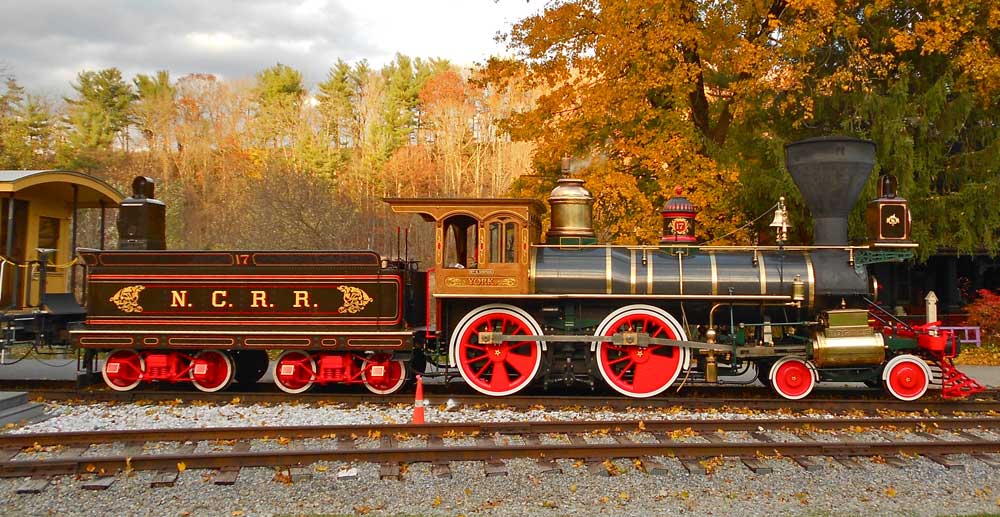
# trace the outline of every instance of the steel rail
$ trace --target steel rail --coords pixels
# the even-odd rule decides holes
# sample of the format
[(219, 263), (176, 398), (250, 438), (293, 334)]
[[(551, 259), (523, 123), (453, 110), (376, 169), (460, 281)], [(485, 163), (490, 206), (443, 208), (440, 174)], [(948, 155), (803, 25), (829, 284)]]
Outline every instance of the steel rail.
[(1000, 440), (977, 439), (960, 441), (931, 440), (882, 442), (839, 442), (805, 441), (799, 442), (665, 443), (593, 444), (580, 445), (564, 444), (485, 446), (436, 446), (408, 448), (275, 450), (252, 452), (217, 452), (205, 453), (65, 458), (0, 462), (0, 477), (22, 477), (43, 474), (51, 475), (89, 472), (114, 473), (124, 470), (175, 470), (180, 462), (190, 469), (237, 467), (278, 467), (310, 464), (320, 461), (413, 462), (488, 460), (523, 458), (584, 458), (589, 459), (670, 456), (683, 459), (721, 456), (750, 457), (773, 455), (800, 457), (807, 456), (885, 456), (899, 454), (974, 454), (1000, 451)]
[(887, 428), (895, 430), (956, 429), (1000, 429), (1000, 417), (964, 417), (958, 418), (926, 417), (885, 417), (879, 418), (784, 418), (725, 420), (717, 419), (635, 420), (488, 422), (453, 422), (418, 424), (370, 424), (346, 425), (187, 428), (177, 429), (143, 429), (4, 434), (0, 435), (0, 449), (59, 445), (87, 445), (120, 442), (164, 442), (187, 441), (289, 439), (410, 435), (430, 436), (477, 433), (481, 435), (504, 434), (512, 435), (611, 432), (644, 432), (665, 433), (681, 430), (697, 432), (779, 430), (830, 430)]
[[(692, 396), (675, 395), (638, 399), (626, 398), (614, 395), (602, 396), (587, 395), (571, 396), (521, 395), (502, 397), (442, 392), (432, 389), (426, 391), (427, 397), (439, 404), (450, 398), (460, 404), (472, 406), (528, 408), (538, 406), (554, 409), (565, 407), (605, 408), (614, 409), (680, 407), (691, 410), (733, 408), (746, 408), (762, 410), (810, 410), (839, 411), (860, 410), (870, 412), (883, 410), (907, 412), (932, 411), (943, 414), (958, 412), (973, 413), (1000, 412), (1000, 400), (989, 398), (977, 400), (947, 400), (928, 398), (915, 401), (875, 398), (859, 398), (853, 394), (846, 398), (810, 398), (799, 400), (742, 397), (706, 396), (700, 393), (718, 390), (697, 386), (690, 389)], [(372, 404), (412, 404), (413, 394), (376, 395), (369, 393), (339, 393), (317, 392), (292, 395), (275, 391), (225, 392), (207, 393), (193, 391), (155, 390), (132, 392), (117, 392), (109, 390), (78, 390), (70, 388), (28, 388), (29, 398), (53, 401), (94, 402), (150, 402), (163, 401), (233, 403), (237, 398), (240, 404), (265, 403), (340, 403), (349, 405)], [(759, 388), (760, 393), (771, 394), (763, 388)], [(729, 387), (725, 389), (731, 393), (735, 388)]]

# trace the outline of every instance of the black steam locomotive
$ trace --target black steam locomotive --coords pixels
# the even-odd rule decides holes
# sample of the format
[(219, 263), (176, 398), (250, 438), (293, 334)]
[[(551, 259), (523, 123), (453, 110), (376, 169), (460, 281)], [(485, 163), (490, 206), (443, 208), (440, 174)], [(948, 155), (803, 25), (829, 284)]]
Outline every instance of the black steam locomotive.
[(847, 216), (875, 165), (873, 142), (839, 137), (801, 141), (787, 146), (786, 162), (815, 219), (815, 246), (784, 246), (787, 216), (780, 202), (772, 226), (778, 230), (778, 246), (699, 246), (694, 237), (695, 208), (679, 194), (663, 207), (664, 233), (658, 246), (598, 245), (591, 223), (592, 198), (579, 180), (564, 176), (550, 195), (551, 225), (542, 239), (543, 204), (526, 199), (386, 199), (396, 212), (419, 214), (435, 228), (435, 265), (423, 271), (409, 259), (385, 259), (370, 251), (164, 251), (163, 211), (145, 178), (136, 179), (133, 197), (123, 202), (119, 217), (120, 251), (81, 251), (87, 270), (88, 313), (83, 327), (71, 331), (75, 343), (93, 354), (108, 352), (100, 373), (111, 389), (130, 390), (145, 382), (190, 382), (203, 391), (222, 390), (232, 382), (256, 383), (269, 366), (268, 351), (281, 351), (273, 365), (274, 382), (285, 392), (300, 393), (317, 384), (361, 384), (380, 395), (400, 390), (415, 372), (461, 378), (474, 389), (493, 396), (511, 395), (534, 383), (551, 386), (604, 383), (628, 397), (656, 396), (680, 379), (713, 382), (752, 371), (784, 398), (805, 398), (819, 381), (856, 381), (885, 386), (897, 399), (920, 398), (932, 382), (942, 382), (947, 396), (963, 396), (980, 388), (950, 364), (957, 345), (933, 322), (916, 328), (897, 320), (870, 301), (873, 288), (862, 264), (911, 248), (907, 202), (895, 194), (891, 177), (880, 179), (880, 197), (868, 204), (870, 243), (848, 245)]

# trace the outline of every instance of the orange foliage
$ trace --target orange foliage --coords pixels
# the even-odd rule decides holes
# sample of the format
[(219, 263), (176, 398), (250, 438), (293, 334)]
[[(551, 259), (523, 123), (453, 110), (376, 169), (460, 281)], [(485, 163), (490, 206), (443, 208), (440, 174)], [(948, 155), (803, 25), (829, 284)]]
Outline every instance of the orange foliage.
[[(533, 109), (511, 116), (512, 136), (537, 143), (536, 168), (551, 177), (556, 174), (560, 156), (570, 154), (580, 158), (601, 157), (608, 178), (590, 182), (593, 191), (604, 207), (615, 211), (615, 203), (631, 203), (627, 213), (605, 217), (603, 230), (618, 242), (631, 242), (639, 235), (655, 235), (656, 222), (639, 208), (660, 206), (676, 185), (684, 186), (688, 197), (703, 211), (698, 217), (700, 238), (726, 234), (744, 221), (738, 201), (742, 182), (754, 180), (755, 171), (743, 165), (766, 154), (761, 145), (781, 149), (780, 132), (808, 132), (815, 125), (815, 98), (853, 92), (870, 92), (893, 80), (914, 56), (938, 54), (954, 60), (981, 102), (992, 102), (1000, 84), (1000, 64), (994, 44), (1000, 17), (996, 1), (932, 0), (915, 7), (898, 0), (835, 2), (831, 0), (728, 0), (713, 2), (690, 0), (563, 0), (547, 3), (543, 12), (515, 24), (506, 40), (519, 57), (511, 60), (491, 59), (485, 74), (497, 83), (512, 77), (544, 92)], [(775, 197), (755, 204), (769, 206), (782, 192), (765, 191)], [(733, 142), (736, 131), (752, 137)]]

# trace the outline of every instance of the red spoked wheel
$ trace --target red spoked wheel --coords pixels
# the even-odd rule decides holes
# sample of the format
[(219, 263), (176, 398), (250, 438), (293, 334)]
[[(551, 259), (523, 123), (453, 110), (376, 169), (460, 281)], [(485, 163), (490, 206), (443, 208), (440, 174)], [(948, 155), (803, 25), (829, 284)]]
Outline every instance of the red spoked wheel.
[(795, 400), (802, 399), (811, 393), (816, 383), (815, 368), (810, 362), (800, 358), (792, 357), (784, 357), (776, 362), (771, 368), (769, 375), (770, 383), (773, 390), (786, 399)]
[(292, 394), (302, 393), (311, 388), (316, 377), (316, 363), (307, 352), (296, 350), (288, 350), (281, 355), (275, 363), (273, 374), (274, 382), (282, 391)]
[(513, 394), (528, 386), (540, 367), (543, 342), (533, 341), (506, 341), (499, 343), (479, 344), (479, 332), (498, 332), (504, 335), (543, 335), (536, 321), (521, 309), (506, 304), (493, 304), (480, 307), (472, 311), (461, 320), (452, 337), (450, 350), (464, 380), (477, 391), (490, 396), (503, 396)]
[(130, 350), (114, 350), (108, 356), (102, 368), (102, 376), (106, 384), (115, 391), (129, 391), (139, 385), (145, 368), (145, 364), (142, 358), (137, 352)]
[[(599, 342), (595, 349), (599, 372), (608, 384), (618, 392), (630, 397), (641, 398), (654, 396), (666, 390), (677, 378), (688, 362), (688, 349), (675, 346), (659, 345), (640, 346), (632, 345), (616, 345), (609, 342)], [(595, 336), (611, 336), (624, 332), (635, 332), (655, 338), (664, 338), (685, 341), (686, 337), (680, 324), (667, 311), (648, 305), (632, 305), (618, 309), (608, 316), (598, 327)]]
[(928, 365), (921, 358), (908, 354), (904, 354), (893, 358), (887, 363), (882, 375), (884, 384), (890, 393), (898, 399), (905, 401), (916, 400), (925, 394), (929, 386), (932, 374)]
[(235, 370), (233, 361), (227, 353), (216, 350), (206, 350), (199, 353), (193, 358), (190, 370), (190, 377), (195, 387), (204, 392), (215, 392), (227, 388), (233, 380)]
[(392, 360), (390, 354), (377, 354), (365, 360), (361, 377), (366, 388), (375, 394), (386, 395), (398, 391), (405, 383), (407, 379), (405, 362), (401, 360)]

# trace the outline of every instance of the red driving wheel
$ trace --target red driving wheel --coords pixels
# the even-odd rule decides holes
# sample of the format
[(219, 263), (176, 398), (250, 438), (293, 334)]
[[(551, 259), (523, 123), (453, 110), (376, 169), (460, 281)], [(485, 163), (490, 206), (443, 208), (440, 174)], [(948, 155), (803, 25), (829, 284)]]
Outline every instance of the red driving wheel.
[(785, 357), (774, 364), (770, 371), (771, 386), (778, 394), (787, 399), (794, 400), (803, 398), (809, 394), (815, 386), (815, 377), (810, 362), (794, 357)]
[(883, 375), (883, 382), (890, 393), (898, 399), (905, 401), (916, 400), (925, 394), (930, 384), (931, 376), (929, 368), (924, 361), (914, 355), (904, 354), (894, 358), (887, 363)]
[[(618, 345), (607, 342), (601, 342), (595, 347), (599, 371), (607, 383), (618, 392), (631, 397), (642, 398), (657, 395), (669, 387), (677, 378), (684, 366), (687, 353), (682, 347), (652, 344), (648, 346)], [(622, 308), (609, 315), (599, 327), (595, 335), (602, 336), (612, 336), (619, 333), (630, 332), (647, 335), (652, 338), (662, 338), (678, 340), (687, 340), (678, 323), (667, 313), (655, 307), (636, 305)]]
[(487, 395), (498, 396), (510, 395), (526, 387), (538, 371), (541, 361), (541, 344), (537, 341), (506, 341), (499, 343), (479, 344), (479, 332), (497, 332), (503, 335), (542, 335), (535, 321), (524, 312), (512, 306), (492, 305), (481, 307), (471, 312), (460, 322), (453, 339), (452, 349), (460, 372), (468, 384), (478, 391)]

